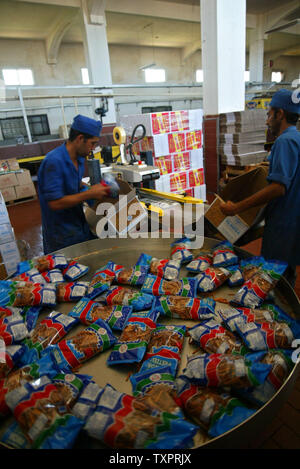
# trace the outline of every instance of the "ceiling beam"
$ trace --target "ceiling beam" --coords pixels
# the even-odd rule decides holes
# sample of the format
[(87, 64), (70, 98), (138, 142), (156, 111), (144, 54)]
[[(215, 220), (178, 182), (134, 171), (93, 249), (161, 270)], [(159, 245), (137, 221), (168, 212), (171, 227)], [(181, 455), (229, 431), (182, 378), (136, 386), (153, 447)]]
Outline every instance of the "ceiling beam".
[(59, 50), (63, 37), (71, 26), (78, 13), (77, 11), (71, 11), (68, 15), (64, 14), (59, 16), (51, 31), (48, 35), (45, 41), (46, 52), (47, 64), (56, 64)]
[(283, 5), (279, 7), (275, 8), (268, 13), (265, 14), (265, 31), (271, 30), (273, 28), (280, 25), (278, 24), (286, 17), (295, 11), (299, 9), (299, 0), (293, 0), (289, 2), (283, 2)]
[(199, 40), (200, 41), (195, 41), (183, 47), (182, 52), (182, 61), (186, 61), (189, 58), (196, 52), (199, 50), (201, 50), (201, 41)]

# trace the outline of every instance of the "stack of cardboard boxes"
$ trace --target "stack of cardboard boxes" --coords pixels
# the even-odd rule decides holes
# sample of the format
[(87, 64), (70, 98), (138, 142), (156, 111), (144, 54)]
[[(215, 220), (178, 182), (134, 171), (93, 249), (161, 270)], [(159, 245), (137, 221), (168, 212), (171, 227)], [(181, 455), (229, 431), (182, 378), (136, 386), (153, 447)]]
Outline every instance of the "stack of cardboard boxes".
[(2, 280), (6, 278), (16, 272), (17, 264), (21, 261), (18, 246), (15, 237), (13, 229), (11, 225), (8, 213), (5, 202), (3, 197), (0, 192), (0, 279)]
[(146, 136), (132, 148), (135, 155), (139, 156), (141, 151), (151, 151), (153, 157), (154, 165), (160, 169), (160, 179), (155, 181), (156, 190), (164, 192), (186, 193), (191, 196), (206, 200), (206, 189), (204, 173), (203, 156), (203, 138), (202, 134), (203, 118), (203, 112), (200, 108), (195, 110), (173, 111), (167, 112), (131, 115), (121, 117), (120, 124), (124, 129), (129, 139), (136, 125), (143, 124), (146, 131)]
[(29, 170), (20, 169), (17, 159), (9, 159), (7, 160), (0, 160), (0, 190), (2, 194), (4, 201), (7, 202), (17, 201), (26, 198), (36, 196), (36, 192), (35, 187), (32, 180), (31, 175)]
[(266, 127), (267, 111), (264, 109), (252, 109), (250, 110), (221, 114), (220, 117), (219, 140), (219, 145), (218, 149), (222, 165), (223, 164), (235, 166), (241, 166), (261, 163), (267, 157), (267, 153), (264, 149), (264, 144), (266, 141)]

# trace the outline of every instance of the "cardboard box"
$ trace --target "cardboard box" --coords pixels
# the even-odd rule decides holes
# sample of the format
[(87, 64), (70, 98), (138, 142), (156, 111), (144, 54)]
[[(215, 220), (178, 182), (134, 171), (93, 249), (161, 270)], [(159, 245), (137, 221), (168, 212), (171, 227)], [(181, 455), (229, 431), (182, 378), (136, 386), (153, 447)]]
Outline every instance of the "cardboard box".
[(10, 223), (6, 223), (4, 224), (0, 224), (0, 245), (14, 241), (14, 232), (12, 227)]
[(0, 174), (0, 189), (14, 186), (18, 185), (18, 182), (15, 173), (9, 173), (7, 174)]
[(32, 182), (29, 184), (23, 185), (19, 185), (15, 187), (16, 195), (16, 199), (18, 199), (35, 196), (36, 194), (36, 192), (34, 184)]
[(261, 166), (256, 168), (233, 179), (226, 185), (219, 196), (217, 195), (215, 199), (209, 207), (205, 214), (206, 220), (226, 239), (234, 243), (246, 233), (250, 228), (256, 224), (261, 217), (264, 206), (254, 207), (245, 211), (239, 215), (231, 216), (227, 216), (222, 213), (220, 206), (220, 202), (230, 200), (234, 202), (238, 202), (254, 194), (268, 185), (266, 178), (269, 170), (265, 167)]
[[(118, 198), (106, 197), (99, 202), (97, 202), (93, 208), (89, 207), (85, 208), (85, 216), (93, 232), (96, 233), (98, 223), (105, 218), (108, 221), (113, 233), (121, 235), (125, 235), (148, 216), (147, 212), (139, 201), (136, 196), (136, 190), (127, 183), (127, 182), (120, 179), (116, 179), (120, 187), (120, 193)], [(99, 204), (103, 210), (105, 209), (106, 213), (98, 216), (96, 212)], [(104, 204), (112, 204), (106, 208)]]
[(2, 270), (4, 270), (3, 267), (4, 264), (7, 275), (11, 275), (16, 272), (17, 266), (20, 261), (21, 261), (20, 256), (20, 255), (17, 244), (14, 240), (13, 242), (11, 242), (0, 245), (0, 265), (2, 265)]
[(7, 202), (12, 201), (16, 199), (16, 195), (15, 188), (13, 187), (9, 187), (5, 188), (2, 188), (1, 191), (4, 201)]
[(23, 170), (22, 172), (18, 173), (16, 173), (16, 177), (18, 182), (18, 185), (27, 185), (32, 183), (32, 180), (31, 175), (29, 170)]
[(11, 171), (15, 171), (20, 170), (20, 168), (18, 160), (15, 158), (11, 158), (7, 160), (10, 172)]
[(1, 190), (0, 195), (0, 224), (10, 224), (10, 221), (4, 197)]

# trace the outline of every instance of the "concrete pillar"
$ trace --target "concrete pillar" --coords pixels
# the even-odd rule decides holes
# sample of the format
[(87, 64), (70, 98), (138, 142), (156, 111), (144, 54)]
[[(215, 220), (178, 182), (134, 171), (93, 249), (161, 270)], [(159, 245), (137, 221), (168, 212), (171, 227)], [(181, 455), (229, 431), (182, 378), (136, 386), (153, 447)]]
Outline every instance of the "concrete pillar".
[(249, 63), (250, 77), (250, 81), (263, 82), (264, 54), (264, 19), (263, 15), (257, 15), (257, 25), (256, 29), (250, 31), (249, 40)]
[(245, 84), (244, 80), (246, 45), (246, 0), (201, 0), (201, 34), (202, 46), (203, 90), (204, 136), (205, 176), (208, 198), (219, 191), (220, 167), (218, 150), (219, 142), (219, 114), (224, 113), (245, 110)]
[(218, 114), (223, 113), (244, 110), (245, 92), (244, 78), (245, 64), (246, 11), (246, 0), (201, 0), (201, 25), (202, 47), (202, 65), (204, 77), (203, 88), (203, 103), (204, 115)]
[[(81, 0), (82, 28), (85, 56), (89, 72), (90, 84), (98, 86), (108, 86), (112, 85), (112, 80), (110, 62), (109, 52), (106, 33), (105, 4), (105, 0)], [(116, 123), (116, 119), (114, 99), (109, 97), (108, 101), (109, 111), (103, 119), (104, 124)], [(101, 100), (95, 100), (95, 108), (101, 104)], [(113, 91), (110, 88), (103, 91), (107, 95)]]

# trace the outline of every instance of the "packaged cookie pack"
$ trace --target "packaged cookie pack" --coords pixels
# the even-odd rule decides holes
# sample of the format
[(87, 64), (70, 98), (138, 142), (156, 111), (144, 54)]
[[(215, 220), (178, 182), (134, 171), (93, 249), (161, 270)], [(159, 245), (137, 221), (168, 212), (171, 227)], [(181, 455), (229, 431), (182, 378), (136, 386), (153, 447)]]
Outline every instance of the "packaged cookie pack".
[(199, 345), (206, 353), (232, 353), (245, 354), (248, 350), (234, 334), (226, 329), (218, 322), (214, 319), (209, 319), (193, 327), (188, 329), (188, 334), (191, 339), (191, 342)]
[(236, 265), (227, 266), (227, 270), (231, 273), (230, 277), (228, 279), (227, 283), (230, 287), (234, 287), (242, 285), (244, 282), (245, 281), (244, 278), (242, 270), (238, 264)]
[(33, 268), (29, 270), (12, 278), (13, 281), (22, 281), (35, 283), (39, 283), (43, 284), (48, 282), (47, 281), (43, 276), (36, 268)]
[(33, 449), (67, 449), (72, 447), (84, 423), (70, 413), (64, 399), (64, 397), (57, 386), (45, 375), (35, 381), (22, 383), (21, 386), (6, 394), (6, 403), (13, 413), (16, 420), (27, 438), (29, 443)]
[(3, 339), (0, 338), (0, 380), (4, 379), (19, 362), (24, 350), (22, 344), (6, 346)]
[(107, 365), (113, 365), (125, 363), (138, 363), (143, 359), (152, 333), (156, 327), (157, 313), (150, 311), (146, 311), (147, 312), (132, 313), (128, 320), (126, 325), (121, 334), (117, 342), (115, 343), (107, 361)]
[(59, 312), (53, 311), (37, 325), (23, 342), (24, 348), (24, 352), (20, 362), (24, 365), (29, 364), (39, 359), (43, 350), (50, 345), (54, 345), (66, 335), (78, 322), (78, 320), (65, 314)]
[(18, 313), (15, 313), (12, 315), (4, 318), (0, 320), (0, 337), (6, 345), (12, 345), (20, 342), (28, 336), (28, 330), (25, 324), (22, 316)]
[(65, 269), (63, 269), (62, 273), (64, 277), (64, 279), (70, 282), (77, 280), (83, 276), (89, 271), (89, 267), (81, 264), (74, 260), (71, 260)]
[(278, 261), (265, 261), (253, 275), (249, 279), (245, 281), (241, 288), (236, 293), (232, 301), (232, 304), (236, 304), (247, 307), (254, 308), (258, 308), (266, 299), (271, 290), (273, 290), (279, 280), (283, 274), (288, 264)]
[(154, 352), (146, 352), (140, 365), (138, 373), (142, 373), (148, 371), (149, 369), (153, 370), (159, 368), (164, 368), (168, 367), (170, 370), (170, 374), (175, 377), (181, 360), (181, 352), (175, 349), (164, 347), (163, 346)]
[(137, 267), (138, 265), (142, 265), (142, 266), (150, 268), (150, 265), (153, 258), (152, 256), (145, 253), (141, 253), (136, 263)]
[[(33, 363), (20, 367), (20, 362), (18, 362), (18, 368), (14, 369), (8, 374), (0, 380), (0, 417), (5, 416), (10, 413), (9, 407), (7, 405), (5, 399), (6, 394), (19, 387), (22, 383), (34, 381), (40, 378), (41, 376), (46, 375), (50, 378), (54, 377), (59, 373), (59, 369), (56, 367), (54, 362), (51, 357), (49, 359), (44, 357), (45, 358), (40, 359)], [(22, 349), (17, 352), (22, 354)], [(9, 349), (10, 347), (6, 348)]]
[(72, 302), (80, 300), (80, 299), (86, 295), (88, 287), (88, 282), (81, 281), (77, 281), (75, 282), (71, 282), (58, 284), (57, 286), (56, 293), (56, 297), (58, 302)]
[(131, 396), (117, 391), (111, 386), (107, 384), (100, 396), (96, 410), (88, 419), (84, 429), (91, 437), (99, 440), (108, 447), (122, 449), (166, 449), (170, 448), (175, 449), (185, 448), (192, 445), (193, 438), (197, 431), (196, 426), (182, 419), (178, 419), (173, 416), (166, 413), (157, 413), (148, 405), (138, 400)]
[(128, 318), (132, 312), (132, 307), (128, 306), (116, 305), (112, 305), (108, 306), (98, 302), (96, 302), (84, 297), (75, 305), (69, 313), (69, 316), (78, 319), (82, 324), (89, 325), (95, 321), (100, 318), (107, 322), (111, 329), (114, 330), (122, 331), (126, 323)]
[(254, 360), (271, 365), (271, 369), (265, 381), (261, 384), (252, 388), (244, 390), (239, 390), (239, 394), (243, 399), (260, 406), (266, 403), (278, 390), (284, 383), (292, 369), (294, 364), (291, 358), (292, 350), (273, 349), (265, 352), (258, 352), (250, 354), (252, 360)]
[(77, 369), (85, 362), (99, 353), (111, 347), (116, 341), (116, 339), (107, 323), (100, 319), (99, 319), (92, 324), (69, 339), (63, 339), (57, 345), (49, 346), (42, 352), (42, 356), (50, 354), (54, 359), (59, 369), (65, 372), (75, 371)]
[(124, 268), (116, 273), (115, 280), (118, 283), (124, 285), (137, 286), (141, 286), (144, 282), (148, 272), (148, 268), (140, 265), (129, 268)]
[(216, 437), (235, 427), (251, 416), (256, 411), (247, 406), (237, 398), (217, 388), (210, 388), (193, 385), (183, 378), (176, 379), (176, 389), (178, 398), (184, 411), (189, 418), (204, 429), (210, 437)]
[(198, 281), (198, 291), (203, 293), (210, 292), (215, 290), (225, 283), (227, 279), (231, 276), (231, 272), (229, 270), (222, 267), (208, 267), (205, 271), (201, 273), (196, 275), (195, 279), (199, 280)]
[(176, 260), (180, 260), (181, 264), (185, 264), (193, 260), (193, 255), (191, 251), (190, 252), (191, 246), (191, 241), (188, 237), (184, 237), (180, 239), (175, 241), (171, 244), (171, 259)]
[(40, 305), (45, 306), (56, 306), (56, 285), (47, 284), (45, 285), (28, 282), (24, 282), (5, 280), (7, 281), (0, 281), (0, 306), (7, 306), (19, 307), (30, 306), (36, 306)]
[(248, 348), (252, 351), (257, 351), (280, 348), (290, 348), (294, 339), (300, 336), (300, 330), (299, 325), (295, 322), (289, 325), (284, 322), (268, 322), (260, 323), (249, 322), (243, 323), (236, 324), (237, 332)]
[(186, 379), (193, 384), (201, 386), (218, 387), (229, 387), (234, 389), (247, 388), (259, 385), (265, 381), (271, 369), (271, 365), (258, 362), (249, 355), (247, 357), (236, 354), (213, 354), (203, 353), (195, 356), (188, 357), (187, 365), (183, 372), (183, 379)]
[(193, 260), (186, 265), (186, 269), (191, 272), (195, 273), (199, 273), (204, 271), (209, 267), (212, 265), (213, 260), (213, 256), (211, 251), (201, 251)]
[(57, 268), (62, 270), (66, 268), (68, 264), (66, 257), (62, 254), (53, 254), (51, 255), (40, 256), (29, 260), (23, 261), (18, 264), (17, 269), (17, 274), (21, 274), (35, 267), (39, 272), (44, 272), (53, 269)]
[(142, 292), (137, 291), (131, 288), (119, 286), (116, 286), (111, 288), (106, 292), (103, 295), (101, 299), (105, 301), (107, 305), (118, 305), (131, 306), (133, 309), (133, 311), (142, 311), (151, 309), (154, 299), (153, 295)]
[(29, 333), (35, 326), (37, 321), (37, 320), (42, 308), (41, 306), (27, 306), (22, 308), (8, 307), (0, 307), (0, 321), (5, 318), (13, 315), (17, 313), (21, 315)]
[(231, 265), (238, 264), (239, 260), (238, 256), (235, 254), (234, 249), (232, 245), (229, 241), (224, 241), (219, 244), (213, 249), (213, 266), (216, 267), (225, 267)]
[(196, 298), (188, 298), (176, 296), (161, 296), (155, 298), (153, 305), (153, 309), (159, 312), (161, 314), (159, 315), (175, 318), (194, 320), (201, 320), (216, 316), (215, 315), (215, 301), (211, 298), (206, 298), (202, 299)]
[(95, 298), (103, 293), (109, 289), (111, 285), (115, 278), (117, 272), (125, 267), (109, 261), (105, 266), (98, 269), (96, 271), (93, 275), (89, 283), (86, 296), (91, 299)]
[(103, 392), (103, 388), (100, 388), (94, 381), (90, 381), (80, 394), (77, 400), (72, 409), (72, 413), (77, 417), (83, 421), (86, 422), (88, 418), (92, 415), (96, 408), (101, 394)]
[(168, 280), (174, 280), (179, 278), (181, 263), (181, 261), (179, 260), (160, 259), (152, 258), (149, 269), (149, 273)]
[(52, 269), (48, 271), (44, 272), (41, 273), (42, 276), (47, 283), (61, 283), (65, 282), (65, 280), (63, 274), (61, 270), (56, 268), (57, 269)]
[(189, 297), (193, 298), (197, 296), (197, 279), (188, 277), (180, 279), (172, 280), (166, 280), (156, 276), (149, 274), (146, 278), (144, 283), (141, 289), (141, 291), (145, 293), (149, 293), (155, 296), (171, 295)]

